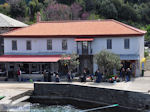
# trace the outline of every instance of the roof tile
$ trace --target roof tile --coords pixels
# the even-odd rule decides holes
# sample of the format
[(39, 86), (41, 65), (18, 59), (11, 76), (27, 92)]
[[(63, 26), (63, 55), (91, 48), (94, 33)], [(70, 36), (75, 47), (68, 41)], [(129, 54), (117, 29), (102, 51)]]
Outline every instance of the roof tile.
[(9, 37), (13, 36), (20, 37), (28, 37), (32, 36), (36, 37), (40, 36), (41, 37), (50, 36), (48, 37), (57, 36), (106, 36), (123, 35), (143, 35), (147, 32), (130, 26), (114, 20), (81, 20), (79, 21), (63, 21), (45, 22), (40, 22), (32, 25), (28, 27), (19, 29), (14, 31), (3, 34), (2, 36)]

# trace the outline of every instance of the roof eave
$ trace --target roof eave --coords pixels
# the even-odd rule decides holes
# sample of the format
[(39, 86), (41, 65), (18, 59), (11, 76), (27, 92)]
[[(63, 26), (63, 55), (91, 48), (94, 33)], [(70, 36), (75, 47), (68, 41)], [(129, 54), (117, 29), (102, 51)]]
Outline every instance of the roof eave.
[(122, 37), (126, 36), (124, 37), (135, 36), (144, 36), (145, 34), (146, 33), (143, 33), (139, 34), (111, 34), (97, 35), (0, 35), (2, 37), (7, 38), (11, 38), (9, 37), (13, 38), (11, 37), (20, 38), (42, 38), (40, 37), (46, 38), (55, 37), (59, 38), (62, 37), (60, 38), (65, 37), (69, 37), (67, 38), (72, 37), (107, 37), (105, 36), (110, 37)]

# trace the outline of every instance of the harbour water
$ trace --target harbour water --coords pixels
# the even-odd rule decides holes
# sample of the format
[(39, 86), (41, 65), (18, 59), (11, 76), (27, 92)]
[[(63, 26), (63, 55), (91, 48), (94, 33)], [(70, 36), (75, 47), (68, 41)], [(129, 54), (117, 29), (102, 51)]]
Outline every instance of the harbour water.
[[(71, 105), (46, 105), (35, 103), (37, 104), (26, 103), (28, 104), (25, 104), (21, 106), (13, 106), (8, 109), (7, 112), (85, 112), (83, 111), (87, 109), (80, 109)], [(140, 111), (132, 109), (125, 108), (119, 107), (114, 107), (112, 108), (108, 108), (100, 110), (92, 111), (95, 112), (143, 112), (141, 111)]]
[(58, 105), (54, 105), (50, 106), (46, 105), (34, 104), (30, 104), (28, 103), (22, 106), (15, 106), (9, 107), (11, 108), (6, 111), (9, 112), (82, 112), (82, 110), (78, 109), (77, 110), (74, 106), (68, 105), (62, 106)]

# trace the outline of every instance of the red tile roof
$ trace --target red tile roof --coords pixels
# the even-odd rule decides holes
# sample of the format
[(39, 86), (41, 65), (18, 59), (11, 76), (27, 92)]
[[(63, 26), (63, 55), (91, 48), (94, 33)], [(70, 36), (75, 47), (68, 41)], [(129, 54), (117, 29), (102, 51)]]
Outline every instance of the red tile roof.
[[(60, 60), (61, 58), (62, 60), (61, 55), (2, 55), (4, 56), (0, 56), (0, 62), (56, 62)], [(69, 56), (68, 59), (70, 59)]]
[(2, 35), (2, 36), (7, 37), (45, 37), (57, 37), (66, 36), (66, 37), (73, 36), (77, 36), (75, 37), (82, 36), (120, 36), (143, 35), (147, 32), (142, 30), (141, 30), (128, 25), (127, 25), (115, 20), (81, 20), (77, 21), (61, 21), (45, 22), (41, 22), (28, 26), (30, 27), (23, 28), (13, 31), (3, 34)]

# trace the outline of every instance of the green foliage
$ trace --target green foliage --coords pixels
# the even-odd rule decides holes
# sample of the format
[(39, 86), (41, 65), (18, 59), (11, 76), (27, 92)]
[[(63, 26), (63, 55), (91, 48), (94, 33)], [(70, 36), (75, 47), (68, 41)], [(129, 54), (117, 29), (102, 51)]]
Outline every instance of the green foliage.
[(25, 17), (26, 15), (26, 6), (27, 8), (25, 0), (14, 0), (10, 2), (10, 15), (15, 18), (20, 17)]
[[(67, 65), (68, 66), (68, 70), (71, 71), (72, 71), (78, 67), (80, 63), (78, 58), (80, 57), (78, 55), (73, 53), (74, 54), (68, 55), (62, 55), (61, 61), (60, 61), (62, 65)], [(68, 59), (69, 56), (70, 59)]]
[(39, 9), (42, 8), (42, 4), (38, 2), (40, 1), (36, 0), (31, 0), (29, 3), (29, 14), (31, 18), (32, 21), (35, 21), (36, 17), (36, 13), (41, 10)]
[(7, 3), (0, 5), (0, 12), (4, 14), (8, 15), (10, 11), (10, 5)]
[(106, 17), (107, 18), (117, 18), (118, 14), (118, 12), (114, 4), (112, 4), (114, 3), (109, 0), (101, 0), (103, 1), (99, 2), (97, 9), (98, 9), (98, 13)]
[(69, 5), (73, 4), (75, 1), (76, 0), (55, 0), (59, 3)]
[(144, 51), (144, 57), (148, 57), (149, 55), (148, 51)]
[(146, 41), (150, 41), (150, 25), (147, 25), (146, 28), (147, 34), (146, 32), (145, 39)]
[(88, 19), (90, 20), (94, 20), (102, 18), (103, 17), (101, 17), (97, 14), (92, 13), (92, 15), (91, 13)]
[(121, 62), (119, 56), (117, 56), (117, 55), (105, 50), (100, 51), (102, 52), (96, 54), (95, 56), (95, 60), (98, 66), (98, 68), (104, 72), (106, 76), (114, 74), (112, 73), (113, 71), (113, 69), (119, 69), (121, 64)]

